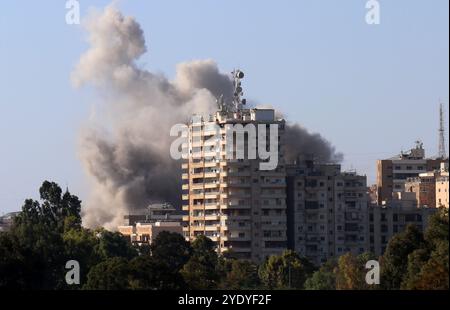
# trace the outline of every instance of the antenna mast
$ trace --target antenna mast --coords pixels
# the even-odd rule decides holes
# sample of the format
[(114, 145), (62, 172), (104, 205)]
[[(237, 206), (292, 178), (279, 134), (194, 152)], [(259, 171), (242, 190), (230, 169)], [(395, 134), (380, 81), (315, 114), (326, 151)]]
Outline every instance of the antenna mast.
[(439, 108), (439, 152), (438, 156), (441, 158), (446, 158), (445, 138), (444, 119), (443, 103), (441, 101)]
[(233, 88), (234, 92), (233, 97), (233, 103), (235, 111), (239, 113), (242, 108), (243, 107), (241, 106), (246, 104), (246, 100), (240, 97), (243, 95), (243, 90), (241, 85), (241, 81), (244, 77), (244, 73), (240, 70), (238, 69), (233, 71), (232, 70), (233, 80)]

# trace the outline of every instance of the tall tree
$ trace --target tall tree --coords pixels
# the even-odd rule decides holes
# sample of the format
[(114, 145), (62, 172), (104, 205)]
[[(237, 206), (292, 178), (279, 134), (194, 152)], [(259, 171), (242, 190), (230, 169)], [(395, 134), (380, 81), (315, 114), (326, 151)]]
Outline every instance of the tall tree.
[(164, 260), (155, 259), (155, 258), (144, 254), (143, 256), (139, 256), (132, 259), (129, 264), (130, 272), (130, 289), (158, 289), (169, 290), (182, 289), (187, 288), (183, 278), (180, 273), (169, 268), (168, 264), (165, 263)]
[(192, 244), (192, 255), (187, 263), (182, 267), (181, 273), (188, 286), (192, 289), (213, 289), (217, 287), (220, 279), (218, 256), (215, 250), (215, 243), (205, 236), (201, 235), (194, 240)]
[(178, 272), (189, 259), (192, 253), (192, 249), (189, 243), (185, 240), (183, 236), (177, 233), (168, 232), (162, 231), (153, 241), (151, 247), (151, 251), (152, 257), (167, 264), (168, 268), (177, 272)]
[(83, 289), (92, 290), (121, 290), (130, 289), (130, 284), (131, 274), (127, 259), (120, 257), (107, 258), (107, 259), (92, 267), (89, 272), (87, 276), (87, 282), (83, 285)]
[(254, 289), (259, 286), (258, 267), (256, 264), (246, 260), (231, 259), (224, 262), (227, 264), (226, 276), (221, 284), (221, 288), (226, 289)]
[[(74, 227), (80, 227), (81, 221), (80, 211), (81, 201), (67, 191), (63, 194), (61, 189), (56, 183), (45, 181), (39, 189), (40, 197), (40, 202), (29, 199), (26, 200), (22, 208), (22, 212), (16, 217), (8, 237), (14, 246), (14, 257), (8, 262), (14, 265), (22, 264), (21, 281), (13, 281), (10, 285), (16, 285), (20, 282), (23, 288), (53, 289), (66, 287), (64, 278), (66, 257), (62, 235), (67, 225)], [(9, 282), (4, 284), (9, 287)]]
[(137, 249), (133, 247), (127, 238), (118, 232), (111, 232), (102, 228), (96, 230), (95, 233), (99, 241), (96, 246), (95, 250), (102, 259), (105, 259), (115, 257), (122, 257), (128, 259), (130, 259), (138, 255)]
[(449, 289), (449, 223), (448, 210), (443, 208), (430, 217), (427, 229), (425, 233), (425, 242), (424, 246), (412, 252), (408, 257), (407, 273), (403, 277), (401, 288), (406, 289)]
[(332, 290), (336, 289), (336, 277), (335, 270), (337, 267), (337, 263), (335, 259), (331, 258), (321, 266), (319, 270), (315, 271), (305, 282), (305, 289), (310, 290)]
[(408, 256), (416, 250), (424, 247), (425, 246), (423, 234), (415, 225), (408, 225), (405, 231), (393, 236), (389, 242), (386, 250), (381, 260), (381, 286), (386, 289), (399, 289), (401, 285), (404, 276), (407, 272), (408, 264)]
[(351, 253), (347, 253), (339, 257), (337, 266), (334, 271), (336, 276), (336, 289), (341, 290), (361, 290), (370, 289), (375, 287), (366, 283), (366, 275), (367, 271), (365, 268), (366, 263), (370, 260), (374, 259), (376, 257), (369, 253), (364, 253), (356, 256)]
[(291, 250), (286, 250), (280, 255), (274, 255), (269, 257), (259, 268), (259, 275), (261, 280), (266, 287), (270, 289), (288, 289), (292, 288), (299, 289), (303, 288), (304, 283), (309, 276), (314, 272), (314, 265), (304, 258), (299, 257), (297, 253)]

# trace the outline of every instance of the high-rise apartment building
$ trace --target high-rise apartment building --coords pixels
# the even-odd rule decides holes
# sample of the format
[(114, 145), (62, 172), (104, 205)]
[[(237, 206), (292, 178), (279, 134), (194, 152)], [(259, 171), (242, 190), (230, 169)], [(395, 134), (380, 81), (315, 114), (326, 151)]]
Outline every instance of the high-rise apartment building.
[[(233, 100), (234, 106), (227, 105), (219, 100), (219, 111), (208, 117), (194, 117), (188, 126), (188, 149), (186, 159), (182, 166), (183, 210), (189, 213), (183, 217), (184, 225), (184, 235), (190, 242), (200, 235), (205, 235), (215, 242), (219, 253), (235, 257), (262, 261), (266, 256), (281, 253), (286, 247), (286, 202), (284, 154), (284, 120), (275, 118), (274, 109), (242, 109), (243, 100), (239, 98), (241, 73), (236, 71), (235, 87), (237, 91)], [(271, 170), (261, 169), (261, 164), (267, 163), (268, 159), (253, 158), (249, 155), (252, 149), (258, 153), (262, 150), (258, 143), (265, 138), (266, 148), (272, 147), (270, 135), (274, 135), (277, 143), (276, 156), (277, 166)], [(237, 158), (239, 135), (236, 128), (244, 129), (242, 136), (243, 147), (246, 151), (245, 157)], [(256, 138), (258, 142), (251, 140)]]
[(382, 205), (383, 201), (391, 200), (393, 197), (393, 193), (405, 191), (405, 183), (408, 178), (417, 177), (420, 173), (437, 170), (441, 162), (445, 162), (447, 160), (439, 158), (440, 159), (425, 158), (425, 151), (421, 142), (417, 142), (416, 147), (407, 152), (403, 152), (399, 155), (388, 159), (378, 160), (377, 163), (377, 196), (378, 204)]
[(368, 251), (368, 216), (367, 212), (368, 200), (366, 181), (366, 176), (362, 176), (355, 173), (342, 172), (339, 164), (315, 164), (310, 160), (305, 160), (293, 165), (287, 165), (287, 194), (288, 216), (288, 246), (317, 265), (321, 264), (331, 257), (341, 255), (347, 252), (358, 254)]

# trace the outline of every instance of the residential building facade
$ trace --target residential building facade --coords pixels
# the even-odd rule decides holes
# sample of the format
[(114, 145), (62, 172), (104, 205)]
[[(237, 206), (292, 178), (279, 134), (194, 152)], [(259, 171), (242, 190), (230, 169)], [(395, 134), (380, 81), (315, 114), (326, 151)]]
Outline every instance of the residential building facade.
[[(187, 161), (182, 164), (183, 194), (183, 208), (188, 214), (183, 217), (184, 225), (184, 233), (187, 240), (191, 241), (200, 235), (205, 235), (215, 242), (219, 253), (239, 258), (261, 261), (267, 256), (279, 253), (286, 248), (286, 203), (284, 153), (284, 120), (277, 120), (273, 109), (242, 109), (237, 112), (220, 111), (206, 119), (202, 117), (194, 118), (189, 125), (189, 149)], [(235, 145), (230, 146), (230, 135), (235, 134), (226, 128), (237, 124), (244, 126), (253, 125), (259, 138), (259, 126), (263, 125), (267, 130), (271, 124), (276, 125), (278, 132), (277, 168), (272, 170), (260, 170), (261, 159), (242, 158), (238, 159), (229, 159), (226, 150), (231, 147), (236, 152)], [(244, 142), (246, 149), (251, 142), (246, 135)], [(236, 143), (236, 139), (232, 139), (232, 143)]]
[(153, 240), (158, 236), (158, 234), (164, 231), (173, 233), (177, 233), (182, 235), (183, 231), (181, 223), (178, 221), (174, 222), (168, 221), (157, 221), (150, 223), (136, 223), (133, 225), (124, 225), (118, 227), (118, 231), (125, 236), (129, 238), (132, 243), (140, 245), (147, 244), (152, 244)]
[(449, 209), (449, 177), (448, 162), (446, 163), (441, 163), (441, 166), (440, 173), (436, 178), (436, 183), (435, 187), (436, 191), (436, 197), (435, 199), (437, 208), (442, 207)]
[(310, 160), (306, 160), (287, 166), (287, 194), (288, 216), (288, 246), (317, 265), (321, 264), (331, 257), (341, 255), (347, 252), (358, 254), (368, 251), (368, 218), (367, 209), (369, 197), (367, 193), (366, 178), (355, 173), (342, 172), (339, 164), (315, 164)]
[(369, 242), (370, 246), (369, 251), (378, 256), (383, 254), (389, 242), (393, 235), (401, 232), (410, 224), (415, 225), (425, 232), (428, 223), (429, 217), (439, 209), (431, 207), (418, 206), (415, 194), (411, 192), (396, 193), (393, 199), (389, 200), (385, 205), (379, 205), (371, 204), (368, 209), (369, 219)]
[(418, 177), (419, 174), (424, 172), (438, 170), (441, 163), (446, 161), (448, 159), (441, 158), (435, 159), (429, 158), (425, 158), (425, 151), (422, 142), (416, 142), (416, 147), (407, 152), (403, 152), (399, 155), (388, 159), (378, 160), (377, 163), (377, 199), (378, 205), (382, 205), (384, 201), (392, 200), (394, 192), (404, 192), (406, 180), (410, 178)]

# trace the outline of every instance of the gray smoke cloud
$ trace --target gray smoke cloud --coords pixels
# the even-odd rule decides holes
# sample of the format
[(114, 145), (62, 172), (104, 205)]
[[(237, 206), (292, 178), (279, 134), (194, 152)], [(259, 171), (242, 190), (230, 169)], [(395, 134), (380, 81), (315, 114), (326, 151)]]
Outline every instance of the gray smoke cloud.
[[(216, 97), (223, 95), (226, 100), (232, 97), (232, 82), (229, 76), (220, 72), (216, 63), (211, 60), (199, 60), (177, 64), (175, 80), (171, 81), (164, 76), (152, 73), (138, 66), (136, 61), (147, 51), (143, 32), (140, 26), (133, 17), (124, 16), (113, 6), (108, 6), (103, 11), (92, 13), (84, 24), (89, 35), (88, 39), (90, 47), (81, 57), (72, 74), (72, 81), (75, 86), (92, 85), (98, 93), (102, 101), (95, 106), (89, 122), (83, 127), (80, 135), (79, 154), (90, 182), (91, 193), (83, 212), (83, 224), (89, 227), (103, 226), (109, 229), (116, 229), (122, 220), (124, 215), (146, 207), (149, 203), (166, 201), (178, 206), (181, 202), (181, 163), (170, 158), (169, 147), (174, 138), (169, 136), (170, 127), (178, 123), (186, 123), (193, 113), (206, 115), (216, 110)], [(287, 129), (287, 156), (290, 161), (302, 152), (313, 153), (323, 161), (339, 160), (340, 156), (329, 143), (319, 135), (313, 135), (298, 125), (289, 125)]]

